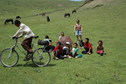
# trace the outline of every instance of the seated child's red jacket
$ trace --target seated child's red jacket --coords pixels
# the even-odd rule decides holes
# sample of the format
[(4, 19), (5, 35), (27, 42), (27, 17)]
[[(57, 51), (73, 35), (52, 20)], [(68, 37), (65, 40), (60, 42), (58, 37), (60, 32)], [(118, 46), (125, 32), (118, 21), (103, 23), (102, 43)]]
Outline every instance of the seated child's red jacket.
[(62, 47), (55, 47), (53, 51), (54, 52), (56, 52), (58, 49), (61, 54), (62, 52)]
[(92, 48), (92, 45), (88, 42), (89, 43), (84, 43), (84, 47), (87, 48)]

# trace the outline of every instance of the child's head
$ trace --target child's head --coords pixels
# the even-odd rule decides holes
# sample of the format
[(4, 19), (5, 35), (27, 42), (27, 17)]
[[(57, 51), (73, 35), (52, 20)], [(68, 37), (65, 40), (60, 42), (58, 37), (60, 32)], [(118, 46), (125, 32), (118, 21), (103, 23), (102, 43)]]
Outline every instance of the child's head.
[(77, 42), (76, 44), (75, 42), (73, 45), (74, 48), (77, 48), (78, 46)]
[(15, 24), (14, 22), (15, 26), (19, 27), (21, 23), (19, 20), (15, 20)]
[(85, 41), (86, 43), (89, 42), (89, 38), (85, 38)]
[(103, 41), (101, 40), (99, 40), (98, 43), (98, 45), (103, 45)]
[(61, 32), (61, 36), (64, 36), (64, 32)]
[(46, 34), (45, 39), (49, 39), (49, 36), (47, 35)]
[(61, 42), (57, 42), (56, 46), (59, 47), (61, 47), (62, 43), (61, 45)]
[(70, 42), (66, 42), (66, 46), (69, 47), (70, 46)]

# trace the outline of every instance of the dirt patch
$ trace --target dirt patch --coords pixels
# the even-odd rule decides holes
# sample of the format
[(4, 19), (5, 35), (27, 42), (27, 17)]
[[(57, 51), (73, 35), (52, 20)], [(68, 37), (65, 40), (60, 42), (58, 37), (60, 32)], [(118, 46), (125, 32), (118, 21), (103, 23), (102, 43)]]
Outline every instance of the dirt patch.
[(57, 6), (59, 7), (63, 7), (65, 5), (63, 4), (58, 4)]
[(116, 0), (95, 0), (91, 2), (90, 3), (85, 5), (85, 8), (91, 8), (96, 7), (100, 5), (103, 5), (110, 2), (114, 1)]

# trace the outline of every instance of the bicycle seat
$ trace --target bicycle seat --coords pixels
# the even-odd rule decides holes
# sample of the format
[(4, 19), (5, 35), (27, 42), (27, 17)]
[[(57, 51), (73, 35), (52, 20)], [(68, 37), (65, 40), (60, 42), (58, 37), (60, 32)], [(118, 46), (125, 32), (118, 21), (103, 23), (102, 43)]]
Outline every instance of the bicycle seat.
[(38, 36), (34, 36), (31, 38), (35, 38), (36, 39), (40, 37)]

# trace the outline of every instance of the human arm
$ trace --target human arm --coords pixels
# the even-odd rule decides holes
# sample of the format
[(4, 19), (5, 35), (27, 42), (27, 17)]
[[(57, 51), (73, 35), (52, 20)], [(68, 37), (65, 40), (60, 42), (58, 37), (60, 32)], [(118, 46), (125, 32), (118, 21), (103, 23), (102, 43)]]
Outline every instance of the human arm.
[(89, 42), (88, 47), (89, 47), (88, 54), (91, 54), (92, 46)]
[(22, 36), (23, 34), (24, 26), (21, 26), (19, 30), (12, 36), (15, 37), (17, 38)]

